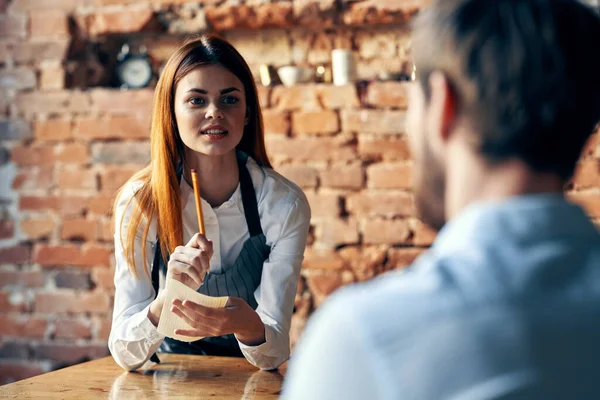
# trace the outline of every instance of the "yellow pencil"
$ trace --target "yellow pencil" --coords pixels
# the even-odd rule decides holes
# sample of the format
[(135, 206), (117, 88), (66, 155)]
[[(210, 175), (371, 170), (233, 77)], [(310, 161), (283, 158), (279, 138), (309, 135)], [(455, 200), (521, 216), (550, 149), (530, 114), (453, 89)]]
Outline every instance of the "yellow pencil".
[(199, 182), (196, 170), (192, 168), (191, 175), (194, 192), (194, 195), (196, 206), (197, 215), (199, 228), (199, 233), (205, 236), (205, 230), (203, 214), (202, 210), (201, 201)]

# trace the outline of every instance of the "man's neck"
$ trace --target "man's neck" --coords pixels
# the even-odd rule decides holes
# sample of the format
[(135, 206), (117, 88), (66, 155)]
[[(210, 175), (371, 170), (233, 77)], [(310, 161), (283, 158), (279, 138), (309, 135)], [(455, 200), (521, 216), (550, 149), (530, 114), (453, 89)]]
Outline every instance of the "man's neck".
[(521, 160), (514, 159), (496, 164), (492, 164), (472, 153), (467, 154), (463, 151), (460, 155), (462, 162), (457, 162), (453, 165), (448, 165), (446, 193), (446, 219), (451, 219), (469, 204), (476, 202), (493, 202), (516, 196), (540, 193), (563, 193), (564, 183), (556, 174), (535, 172)]

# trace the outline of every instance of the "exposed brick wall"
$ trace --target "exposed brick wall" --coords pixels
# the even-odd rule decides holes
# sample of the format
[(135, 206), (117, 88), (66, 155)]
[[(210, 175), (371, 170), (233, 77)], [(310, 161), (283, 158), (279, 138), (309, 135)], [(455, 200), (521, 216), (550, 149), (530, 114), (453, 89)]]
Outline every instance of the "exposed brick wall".
[[(330, 61), (331, 48), (352, 47), (358, 54), (358, 74), (365, 84), (336, 87), (324, 83), (259, 89), (265, 117), (267, 148), (277, 169), (305, 189), (313, 210), (310, 237), (296, 303), (292, 335), (294, 341), (310, 313), (338, 286), (368, 279), (385, 271), (407, 265), (429, 245), (435, 236), (415, 218), (411, 184), (411, 160), (404, 128), (406, 104), (404, 83), (374, 81), (380, 71), (397, 71), (409, 57), (410, 39), (404, 22), (418, 7), (421, 1), (256, 1), (235, 5), (219, 0), (0, 0), (0, 257), (0, 384), (106, 354), (113, 295), (113, 226), (108, 212), (115, 190), (148, 160), (148, 125), (153, 93), (151, 88), (132, 92), (95, 86), (87, 73), (88, 63), (82, 43), (117, 42), (122, 33), (135, 43), (145, 43), (157, 66), (168, 58), (183, 34), (216, 27), (239, 48), (256, 72), (259, 63), (312, 65)], [(584, 204), (594, 218), (600, 218), (600, 134), (596, 133), (588, 147), (572, 189), (572, 197)]]

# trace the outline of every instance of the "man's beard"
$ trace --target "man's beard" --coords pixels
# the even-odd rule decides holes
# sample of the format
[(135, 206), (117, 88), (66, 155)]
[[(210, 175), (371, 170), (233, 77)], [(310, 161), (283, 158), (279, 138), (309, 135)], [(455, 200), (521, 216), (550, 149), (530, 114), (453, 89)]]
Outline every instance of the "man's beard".
[(424, 143), (421, 164), (421, 175), (415, 191), (415, 196), (417, 215), (421, 221), (437, 231), (441, 229), (446, 222), (445, 213), (445, 203), (444, 199), (445, 193), (445, 174), (444, 168), (440, 160), (436, 159), (432, 151), (427, 143)]

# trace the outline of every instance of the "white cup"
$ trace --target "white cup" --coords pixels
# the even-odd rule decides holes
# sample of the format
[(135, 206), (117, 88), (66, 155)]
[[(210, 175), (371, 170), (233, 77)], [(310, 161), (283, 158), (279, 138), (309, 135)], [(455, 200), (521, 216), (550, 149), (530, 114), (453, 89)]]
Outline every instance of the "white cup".
[(334, 49), (332, 52), (332, 72), (334, 85), (339, 86), (345, 85), (354, 81), (356, 76), (356, 70), (353, 51), (346, 49)]

